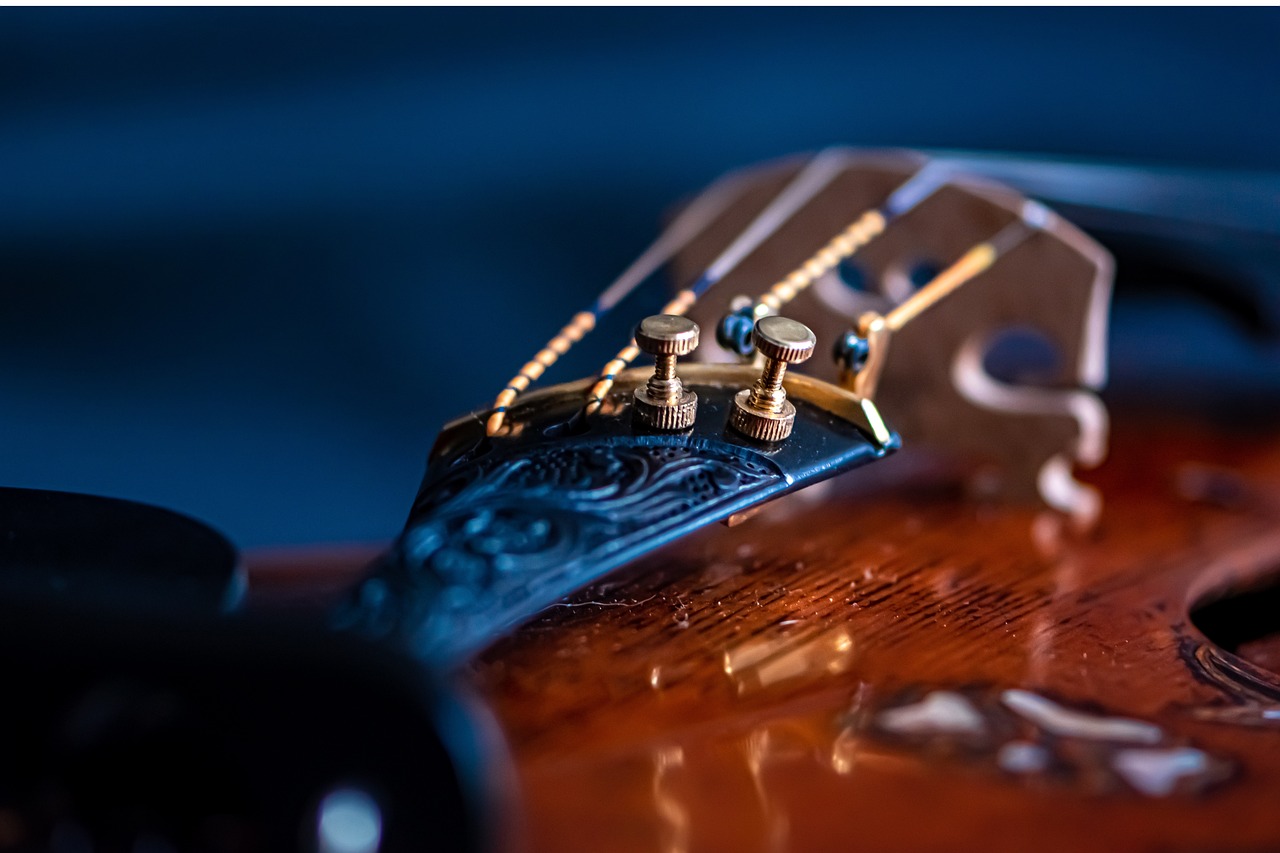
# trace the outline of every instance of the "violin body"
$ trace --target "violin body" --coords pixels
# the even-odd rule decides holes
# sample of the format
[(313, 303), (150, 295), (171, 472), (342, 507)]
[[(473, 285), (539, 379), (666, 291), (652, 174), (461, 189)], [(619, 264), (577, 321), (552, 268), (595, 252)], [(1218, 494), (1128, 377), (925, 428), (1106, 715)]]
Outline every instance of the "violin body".
[[(584, 597), (604, 604), (559, 609), (486, 657), (474, 675), (507, 722), (530, 804), (527, 819), (539, 847), (564, 849), (569, 827), (632, 828), (626, 849), (849, 849), (1078, 849), (1092, 843), (1116, 849), (1215, 849), (1229, 825), (1235, 850), (1280, 844), (1280, 819), (1271, 804), (1280, 781), (1280, 741), (1260, 718), (1214, 719), (1214, 712), (1263, 702), (1256, 693), (1205, 673), (1199, 651), (1211, 642), (1197, 632), (1188, 611), (1204, 596), (1273, 568), (1277, 554), (1275, 478), (1280, 452), (1276, 444), (1233, 445), (1215, 436), (1170, 433), (1154, 444), (1137, 428), (1117, 438), (1112, 462), (1096, 475), (1111, 508), (1095, 539), (1043, 551), (1027, 533), (1035, 521), (1025, 511), (960, 503), (943, 489), (901, 488), (862, 498), (829, 496), (819, 505), (708, 536), (678, 554), (657, 555), (630, 585)], [(1056, 734), (998, 713), (996, 695), (1007, 687), (1031, 691), (1071, 708), (1159, 725), (1164, 745), (1192, 745), (1228, 763), (1152, 797), (1129, 786), (1112, 765), (1124, 743)], [(885, 712), (941, 690), (958, 691), (986, 718), (984, 733), (950, 732), (943, 723), (897, 733), (880, 726)], [(1248, 503), (1228, 509), (1179, 493), (1176, 479), (1187, 460), (1231, 471)], [(1001, 748), (1014, 741), (1036, 744), (1050, 754), (1043, 770), (1017, 772), (1000, 766)]]
[[(957, 487), (917, 471), (891, 486), (794, 494), (740, 527), (712, 527), (567, 600), (492, 647), (458, 676), (468, 692), (493, 711), (512, 759), (503, 841), (514, 850), (614, 850), (1079, 850), (1262, 850), (1280, 845), (1280, 743), (1274, 711), (1280, 683), (1264, 637), (1245, 649), (1224, 648), (1197, 628), (1195, 612), (1216, 599), (1266, 583), (1280, 562), (1280, 441), (1256, 431), (1135, 414), (1117, 416), (1110, 459), (1087, 478), (1104, 496), (1107, 510), (1094, 534), (1065, 541), (1035, 538), (1036, 510), (970, 502)], [(1034, 722), (1001, 701), (1010, 689), (1043, 698), (1068, 716), (1065, 729), (1053, 715)], [(903, 717), (931, 696), (960, 696), (967, 711)], [(250, 579), (278, 577), (280, 562), (252, 571)]]
[(0, 853), (346, 853), (560, 851), (1102, 850), (1201, 853), (1280, 851), (1280, 180), (1274, 12), (851, 11), (508, 11), (8, 13), (4, 20), (6, 278), (5, 473), (0, 486)]
[[(32, 770), (11, 799), (20, 843), (88, 825), (95, 840), (161, 836), (188, 850), (415, 850), (433, 844), (454, 849), (673, 851), (972, 849), (1264, 850), (1280, 846), (1280, 619), (1280, 443), (1265, 399), (1208, 407), (1187, 388), (1143, 409), (1120, 392), (1103, 405), (1112, 249), (1017, 190), (957, 172), (956, 160), (835, 148), (730, 174), (681, 207), (651, 248), (520, 368), (491, 404), (444, 425), (400, 537), (366, 549), (236, 554), (219, 536), (153, 509), (115, 507), (138, 524), (103, 523), (109, 501), (63, 495), (81, 523), (32, 522), (24, 496), (0, 515), (30, 566), (10, 572), (35, 608), (6, 594), (10, 635), (40, 638), (34, 655), (0, 643), (18, 691), (37, 698), (9, 709), (8, 729), (40, 733), (21, 754)], [(676, 273), (669, 299), (595, 375), (535, 389), (529, 386), (664, 265)], [(1011, 330), (1031, 333), (1058, 355), (1054, 369), (1008, 372), (998, 345)], [(148, 782), (117, 789), (108, 770), (126, 754)], [(179, 601), (173, 566), (200, 575)], [(87, 538), (73, 555), (60, 546), (71, 531)], [(800, 368), (821, 347), (833, 357)]]

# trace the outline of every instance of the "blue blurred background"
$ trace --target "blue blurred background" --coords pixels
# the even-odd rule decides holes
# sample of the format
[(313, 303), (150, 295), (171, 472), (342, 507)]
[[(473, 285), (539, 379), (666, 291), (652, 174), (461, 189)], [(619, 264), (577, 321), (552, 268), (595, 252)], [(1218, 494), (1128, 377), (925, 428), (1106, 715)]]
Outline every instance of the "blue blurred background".
[[(7, 10), (0, 11), (0, 276), (0, 483), (124, 496), (176, 508), (208, 520), (244, 546), (390, 538), (402, 524), (434, 432), (445, 419), (488, 401), (520, 363), (645, 245), (666, 207), (731, 167), (835, 143), (1044, 152), (1169, 165), (1259, 169), (1280, 167), (1280, 15), (1276, 11), (948, 10)], [(551, 374), (565, 380), (591, 370), (617, 338), (605, 336)]]

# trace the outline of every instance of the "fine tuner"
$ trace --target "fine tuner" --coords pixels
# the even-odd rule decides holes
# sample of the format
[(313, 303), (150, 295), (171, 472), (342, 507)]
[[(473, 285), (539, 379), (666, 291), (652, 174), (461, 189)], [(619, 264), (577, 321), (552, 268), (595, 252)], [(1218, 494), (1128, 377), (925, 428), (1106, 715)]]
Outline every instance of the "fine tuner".
[(634, 337), (637, 345), (645, 352), (655, 357), (654, 374), (645, 385), (634, 391), (634, 403), (636, 416), (648, 426), (660, 430), (685, 430), (691, 428), (696, 417), (697, 395), (684, 387), (675, 370), (677, 357), (691, 354), (699, 344), (699, 327), (688, 318), (675, 315), (661, 314), (646, 318), (637, 327)]
[(788, 400), (782, 384), (788, 364), (798, 364), (808, 360), (814, 351), (816, 337), (809, 328), (798, 322), (779, 316), (768, 316), (756, 321), (753, 333), (753, 344), (765, 362), (761, 376), (752, 387), (736, 394), (730, 423), (740, 433), (761, 441), (782, 441), (791, 434), (796, 412), (795, 406)]
[[(764, 359), (764, 367), (759, 379), (750, 387), (735, 394), (729, 425), (744, 436), (763, 442), (784, 441), (791, 433), (796, 411), (782, 385), (787, 365), (802, 363), (812, 355), (816, 344), (814, 333), (801, 323), (779, 316), (768, 316), (755, 323), (752, 344)], [(685, 388), (676, 372), (676, 358), (693, 352), (699, 344), (699, 327), (686, 317), (662, 314), (648, 317), (636, 328), (635, 341), (641, 350), (655, 357), (655, 370), (648, 382), (634, 391), (635, 414), (646, 426), (658, 430), (676, 431), (691, 429), (696, 418), (697, 394)]]

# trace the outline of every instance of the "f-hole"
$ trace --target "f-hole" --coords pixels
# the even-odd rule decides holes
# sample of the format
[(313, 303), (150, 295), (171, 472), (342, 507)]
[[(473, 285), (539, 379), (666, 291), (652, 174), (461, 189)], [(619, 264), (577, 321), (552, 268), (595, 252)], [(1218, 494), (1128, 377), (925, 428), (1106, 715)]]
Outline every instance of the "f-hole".
[(1280, 677), (1280, 565), (1250, 583), (1228, 588), (1200, 600), (1191, 608), (1190, 617), (1196, 628), (1218, 647)]

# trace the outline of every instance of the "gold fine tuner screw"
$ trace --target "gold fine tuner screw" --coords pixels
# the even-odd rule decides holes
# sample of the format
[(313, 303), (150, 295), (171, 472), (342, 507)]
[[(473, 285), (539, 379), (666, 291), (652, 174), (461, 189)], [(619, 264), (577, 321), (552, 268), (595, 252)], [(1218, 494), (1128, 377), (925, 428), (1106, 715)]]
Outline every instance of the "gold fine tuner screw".
[(816, 346), (816, 338), (813, 332), (803, 324), (782, 316), (766, 316), (757, 321), (753, 331), (754, 348), (766, 359), (763, 373), (753, 386), (735, 395), (729, 421), (733, 428), (750, 438), (767, 442), (777, 442), (786, 439), (793, 431), (796, 409), (786, 397), (782, 382), (788, 364), (798, 364), (810, 358)]
[(634, 411), (643, 423), (653, 429), (673, 431), (689, 429), (694, 423), (697, 405), (696, 393), (685, 389), (675, 370), (677, 357), (689, 354), (697, 347), (699, 340), (699, 327), (691, 320), (682, 316), (662, 314), (646, 317), (637, 328), (634, 336), (638, 348), (655, 357), (655, 370), (647, 384), (636, 389), (634, 393)]

